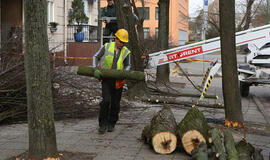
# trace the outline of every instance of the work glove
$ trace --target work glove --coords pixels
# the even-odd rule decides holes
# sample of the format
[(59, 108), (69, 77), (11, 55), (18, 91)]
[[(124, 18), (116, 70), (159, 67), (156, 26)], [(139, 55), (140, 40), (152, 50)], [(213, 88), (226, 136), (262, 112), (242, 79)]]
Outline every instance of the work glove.
[(111, 20), (110, 17), (105, 17), (105, 21), (106, 23), (110, 23)]
[(98, 79), (101, 79), (102, 75), (101, 71), (98, 69), (97, 68), (94, 72), (94, 77)]

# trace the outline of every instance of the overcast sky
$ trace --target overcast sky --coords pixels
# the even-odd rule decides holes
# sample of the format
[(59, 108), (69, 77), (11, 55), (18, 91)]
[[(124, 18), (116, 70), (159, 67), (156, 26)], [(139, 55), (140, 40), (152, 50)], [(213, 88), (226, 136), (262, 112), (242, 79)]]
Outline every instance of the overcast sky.
[(200, 9), (202, 9), (203, 5), (203, 0), (189, 0), (189, 16), (192, 17), (196, 16), (196, 11)]
[[(189, 0), (189, 15), (190, 17), (194, 17), (197, 16), (198, 13), (195, 12), (203, 8), (203, 4), (204, 0)], [(241, 2), (242, 1), (244, 0), (235, 0), (236, 4)], [(210, 3), (211, 2), (214, 0), (208, 0), (209, 5)]]

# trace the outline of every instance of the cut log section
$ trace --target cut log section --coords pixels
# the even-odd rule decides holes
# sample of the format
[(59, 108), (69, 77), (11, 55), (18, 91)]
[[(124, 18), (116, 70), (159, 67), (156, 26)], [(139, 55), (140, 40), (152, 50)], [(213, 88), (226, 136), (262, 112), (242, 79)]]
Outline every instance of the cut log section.
[(212, 128), (214, 129), (209, 130), (210, 135), (209, 139), (209, 143), (210, 143), (214, 146), (216, 153), (216, 157), (220, 160), (226, 160), (226, 153), (224, 145), (222, 141), (223, 138), (222, 135), (223, 132), (218, 130), (217, 128)]
[(174, 116), (170, 108), (171, 107), (163, 107), (163, 109), (161, 110), (152, 118), (151, 123), (144, 128), (142, 134), (142, 138), (144, 141), (152, 146), (156, 153), (163, 154), (169, 154), (173, 152), (176, 149), (177, 145), (177, 141), (176, 130), (177, 124), (175, 120)]
[(152, 139), (152, 144), (155, 151), (156, 152), (162, 154), (168, 154), (172, 152), (176, 149), (177, 145), (177, 139), (176, 135), (170, 132), (159, 132), (161, 133), (157, 133)]
[(228, 130), (226, 129), (223, 131), (224, 135), (224, 144), (226, 151), (227, 155), (227, 159), (230, 160), (238, 160), (239, 158), (238, 153), (235, 147), (235, 144), (234, 139), (231, 132)]
[(194, 150), (193, 149), (197, 148), (200, 142), (202, 142), (206, 143), (206, 141), (202, 134), (199, 131), (195, 130), (190, 130), (188, 131), (183, 134), (181, 140), (182, 138), (182, 143), (184, 148), (187, 153), (192, 154), (190, 153)]
[[(145, 74), (144, 72), (136, 71), (128, 70), (130, 71), (125, 70), (121, 70), (107, 69), (100, 69), (103, 78), (110, 78), (123, 80), (124, 79), (129, 80), (133, 80), (144, 81), (145, 79)], [(94, 77), (94, 73), (95, 69), (91, 67), (87, 66), (79, 66), (77, 72), (78, 75), (81, 75)]]
[(191, 154), (191, 151), (197, 147), (200, 142), (208, 143), (206, 141), (208, 138), (208, 131), (210, 128), (210, 127), (207, 123), (205, 118), (202, 112), (199, 111), (196, 107), (192, 107), (185, 116), (182, 121), (178, 124), (177, 133), (181, 140), (182, 144), (183, 147), (188, 154)]

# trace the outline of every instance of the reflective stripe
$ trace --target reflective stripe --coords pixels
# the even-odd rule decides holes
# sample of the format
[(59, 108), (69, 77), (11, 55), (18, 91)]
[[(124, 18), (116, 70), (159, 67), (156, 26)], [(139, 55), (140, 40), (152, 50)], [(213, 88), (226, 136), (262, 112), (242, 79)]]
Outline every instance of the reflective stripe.
[(123, 55), (123, 59), (125, 59), (128, 54), (129, 50), (128, 51), (127, 47)]
[(114, 53), (110, 52), (109, 51), (110, 45), (111, 47), (111, 43), (109, 43), (108, 42), (107, 47), (105, 45), (106, 49), (105, 47), (105, 56), (108, 55), (114, 56)]

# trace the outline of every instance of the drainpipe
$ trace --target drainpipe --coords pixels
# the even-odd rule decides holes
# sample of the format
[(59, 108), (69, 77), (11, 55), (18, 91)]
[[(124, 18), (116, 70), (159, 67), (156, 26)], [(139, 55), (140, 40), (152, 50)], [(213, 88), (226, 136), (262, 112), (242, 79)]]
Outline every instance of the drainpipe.
[(67, 13), (66, 15), (67, 8), (67, 4), (66, 0), (62, 0), (64, 1), (64, 55), (65, 59), (64, 57), (64, 63), (67, 64), (67, 58), (66, 60), (67, 54)]

